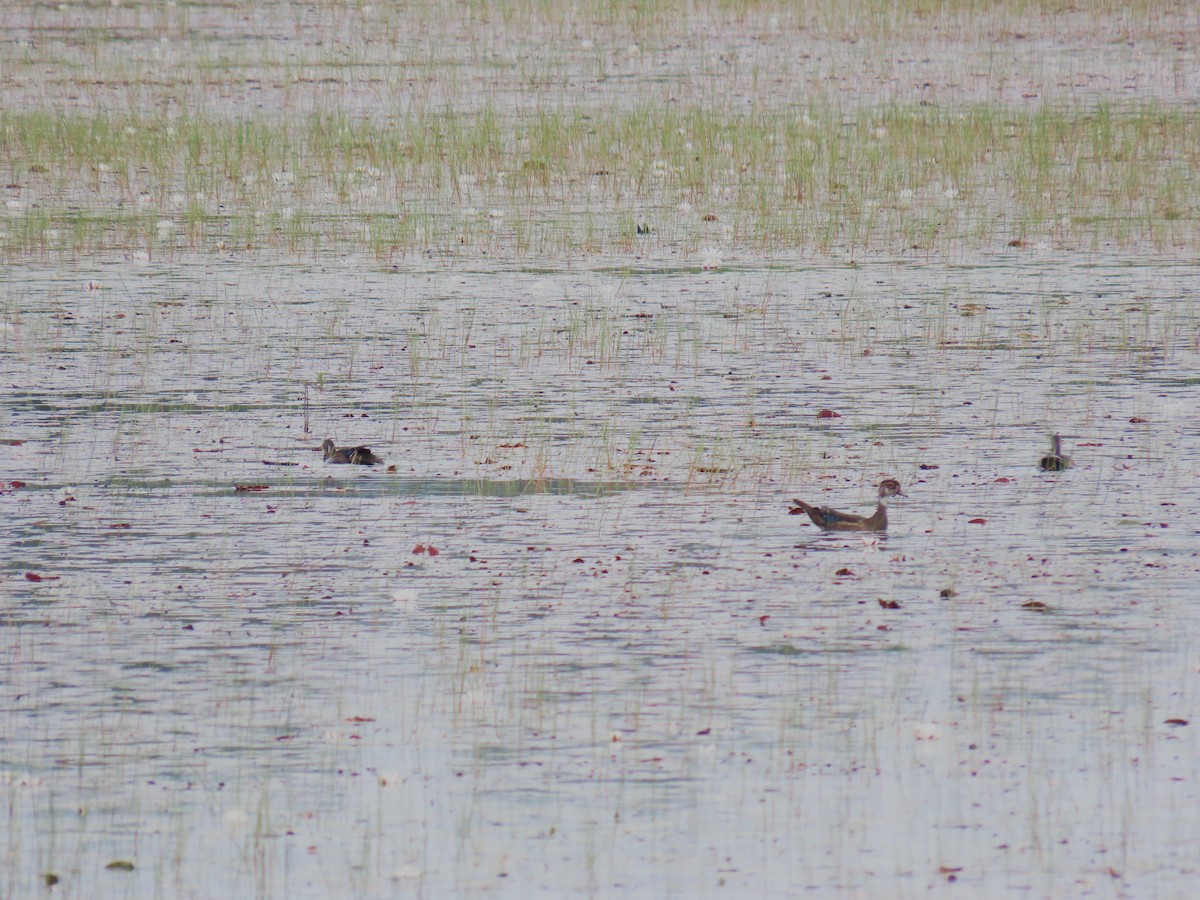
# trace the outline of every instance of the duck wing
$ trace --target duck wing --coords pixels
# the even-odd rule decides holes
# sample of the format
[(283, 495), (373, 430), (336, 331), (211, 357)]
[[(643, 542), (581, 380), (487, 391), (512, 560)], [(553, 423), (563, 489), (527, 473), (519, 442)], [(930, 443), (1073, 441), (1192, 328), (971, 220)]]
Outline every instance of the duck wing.
[(794, 507), (788, 511), (792, 515), (806, 514), (815, 525), (826, 530), (842, 530), (859, 528), (864, 520), (863, 516), (842, 512), (826, 507), (815, 507), (801, 500), (793, 499)]
[(382, 461), (373, 454), (369, 448), (364, 446), (358, 446), (349, 451), (349, 461), (354, 464), (363, 465), (374, 465)]
[(828, 507), (823, 507), (819, 511), (826, 523), (825, 527), (830, 528), (835, 528), (840, 525), (844, 526), (849, 525), (856, 526), (860, 525), (868, 518), (862, 515), (847, 513), (835, 510)]

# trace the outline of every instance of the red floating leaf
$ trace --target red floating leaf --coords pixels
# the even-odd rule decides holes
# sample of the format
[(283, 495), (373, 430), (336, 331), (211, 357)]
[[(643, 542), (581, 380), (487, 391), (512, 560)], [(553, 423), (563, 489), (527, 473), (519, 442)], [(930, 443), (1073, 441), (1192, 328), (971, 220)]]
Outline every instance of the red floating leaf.
[(893, 600), (889, 600), (879, 599), (878, 602), (881, 608), (892, 610), (900, 609), (901, 607), (900, 602)]
[(1010, 483), (1010, 479), (1006, 477), (1000, 477), (996, 479), (995, 478), (994, 483), (1001, 484), (1006, 484)]
[(817, 418), (824, 419), (840, 418), (841, 414), (829, 409), (821, 409), (817, 414)]
[(429, 545), (427, 549), (428, 556), (435, 556), (439, 555), (440, 551), (436, 547)]
[(256, 485), (246, 484), (235, 484), (235, 490), (238, 492), (255, 492), (264, 491), (269, 489), (269, 485), (254, 484)]
[(1171, 718), (1164, 721), (1164, 724), (1175, 726), (1185, 726), (1189, 724), (1188, 720), (1180, 718)]
[(838, 570), (834, 573), (838, 576), (846, 577), (847, 576), (853, 576), (855, 573), (848, 568), (842, 568)]
[(1148, 422), (1148, 420), (1139, 416), (1135, 416), (1131, 418), (1130, 417), (1129, 422), (1135, 424), (1143, 424)]
[(760, 626), (765, 626), (768, 620), (771, 618), (770, 615), (760, 615), (758, 621), (759, 619)]
[(32, 572), (27, 572), (24, 575), (26, 581), (32, 582), (40, 582), (44, 579), (40, 574)]
[(987, 522), (986, 518), (981, 517), (977, 517), (969, 520), (968, 524), (986, 524)]
[(10, 481), (10, 487), (14, 489), (19, 489), (25, 487), (27, 483), (20, 481)]
[(108, 526), (109, 529), (129, 529), (131, 526), (127, 523), (115, 523)]
[(425, 545), (421, 544), (417, 544), (412, 551), (413, 554), (418, 555), (424, 554), (426, 551)]
[(1027, 601), (1021, 604), (1022, 608), (1038, 611), (1045, 611), (1049, 609), (1047, 604), (1041, 601)]

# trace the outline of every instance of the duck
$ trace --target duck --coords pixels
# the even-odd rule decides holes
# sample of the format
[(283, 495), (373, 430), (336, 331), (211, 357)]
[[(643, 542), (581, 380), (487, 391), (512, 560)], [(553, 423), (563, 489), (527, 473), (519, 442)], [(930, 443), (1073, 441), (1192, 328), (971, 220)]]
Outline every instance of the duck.
[(1039, 467), (1045, 471), (1062, 471), (1072, 466), (1072, 457), (1062, 455), (1060, 435), (1056, 433), (1051, 436), (1052, 444), (1052, 451), (1039, 460)]
[(807, 514), (813, 523), (823, 530), (830, 531), (886, 531), (888, 526), (887, 511), (887, 500), (894, 496), (907, 496), (903, 491), (899, 482), (893, 479), (886, 479), (879, 484), (877, 507), (873, 514), (866, 516), (837, 511), (827, 507), (817, 508), (801, 500), (792, 500), (795, 506), (788, 511), (790, 515)]
[(380, 464), (384, 461), (372, 453), (370, 449), (364, 446), (337, 448), (333, 440), (328, 437), (321, 446), (324, 462), (339, 464), (372, 465)]

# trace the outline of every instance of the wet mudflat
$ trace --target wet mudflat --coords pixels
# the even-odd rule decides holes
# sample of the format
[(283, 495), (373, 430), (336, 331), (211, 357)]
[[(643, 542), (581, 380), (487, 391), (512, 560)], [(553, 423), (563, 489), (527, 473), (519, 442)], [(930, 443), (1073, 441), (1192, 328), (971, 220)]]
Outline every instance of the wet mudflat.
[[(6, 4), (0, 65), (0, 585), (0, 896), (140, 897), (752, 896), (1187, 896), (1200, 832), (1196, 732), (1200, 320), (1196, 268), (1195, 13), (1181, 3), (1032, 11), (1027, 5), (555, 4), (123, 3)], [(823, 534), (788, 510), (792, 498), (866, 514), (884, 477), (903, 483), (887, 535)], [(324, 438), (372, 448), (384, 466), (325, 465)], [(1057, 431), (1074, 466), (1048, 474), (1037, 467)]]

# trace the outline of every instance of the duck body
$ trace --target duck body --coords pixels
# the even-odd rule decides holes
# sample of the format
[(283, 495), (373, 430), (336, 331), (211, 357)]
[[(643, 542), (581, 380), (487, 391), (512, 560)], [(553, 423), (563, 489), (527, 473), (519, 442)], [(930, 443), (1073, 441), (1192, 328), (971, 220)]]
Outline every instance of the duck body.
[(1045, 471), (1062, 471), (1072, 466), (1072, 457), (1062, 455), (1060, 435), (1055, 434), (1051, 436), (1052, 444), (1052, 451), (1039, 460), (1039, 467)]
[(828, 531), (886, 531), (888, 526), (887, 509), (887, 500), (893, 496), (906, 496), (895, 479), (887, 479), (879, 484), (877, 508), (871, 515), (867, 516), (841, 512), (828, 507), (815, 507), (801, 500), (793, 500), (794, 506), (788, 513), (792, 515), (806, 514), (818, 528)]
[(370, 449), (364, 446), (337, 448), (332, 439), (326, 439), (321, 446), (324, 462), (336, 464), (371, 465), (379, 464), (384, 461), (372, 453)]

